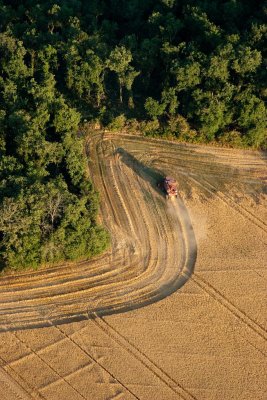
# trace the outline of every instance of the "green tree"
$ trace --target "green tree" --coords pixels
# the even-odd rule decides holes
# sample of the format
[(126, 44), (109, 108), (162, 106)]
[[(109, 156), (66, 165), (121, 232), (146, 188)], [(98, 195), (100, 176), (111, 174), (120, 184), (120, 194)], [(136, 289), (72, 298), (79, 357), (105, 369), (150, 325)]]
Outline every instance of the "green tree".
[(201, 83), (201, 70), (200, 65), (198, 62), (190, 61), (189, 62), (185, 62), (181, 63), (177, 62), (174, 62), (171, 69), (172, 74), (174, 75), (177, 81), (177, 85), (176, 86), (179, 91), (193, 88)]
[(237, 120), (238, 126), (247, 134), (243, 136), (243, 140), (245, 144), (258, 148), (259, 147), (266, 142), (267, 137), (266, 124), (267, 117), (266, 108), (264, 102), (260, 99), (253, 95), (246, 92), (242, 92), (237, 98), (239, 107), (239, 112)]
[(108, 68), (116, 73), (118, 77), (119, 87), (119, 99), (122, 104), (122, 90), (125, 86), (130, 92), (134, 79), (138, 76), (139, 72), (135, 71), (130, 64), (132, 60), (132, 56), (131, 51), (124, 46), (116, 46), (111, 52), (107, 64)]
[(217, 96), (212, 92), (204, 92), (199, 89), (194, 91), (193, 96), (195, 102), (194, 107), (194, 114), (193, 114), (197, 121), (201, 136), (200, 135), (200, 140), (207, 142), (211, 141), (215, 139), (215, 135), (227, 124), (227, 120), (225, 119), (226, 109), (225, 103)]
[(166, 105), (164, 103), (162, 104), (150, 97), (148, 99), (147, 97), (145, 104), (145, 108), (147, 113), (152, 119), (156, 119), (164, 113)]
[(242, 47), (238, 50), (237, 57), (233, 62), (232, 67), (234, 71), (241, 75), (252, 72), (255, 72), (260, 65), (262, 60), (262, 57), (260, 52), (255, 49), (253, 50), (252, 51), (250, 47)]

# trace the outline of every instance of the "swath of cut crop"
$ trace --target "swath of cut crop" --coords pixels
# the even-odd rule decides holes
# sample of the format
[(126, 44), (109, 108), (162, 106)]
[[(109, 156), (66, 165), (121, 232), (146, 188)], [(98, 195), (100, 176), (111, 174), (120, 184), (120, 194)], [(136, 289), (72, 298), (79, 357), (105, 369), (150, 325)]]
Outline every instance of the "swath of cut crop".
[[(113, 137), (96, 135), (87, 146), (90, 170), (96, 187), (101, 192), (101, 218), (111, 233), (112, 247), (106, 254), (91, 261), (65, 265), (33, 272), (27, 272), (3, 278), (0, 284), (0, 326), (1, 330), (46, 326), (48, 321), (41, 315), (49, 315), (49, 320), (58, 323), (87, 318), (88, 309), (91, 313), (96, 312), (100, 315), (122, 312), (142, 307), (164, 298), (180, 288), (189, 278), (193, 271), (196, 258), (196, 244), (188, 212), (182, 201), (166, 203), (163, 195), (157, 187), (158, 179), (162, 179), (162, 173), (138, 160), (138, 151), (131, 151), (131, 145), (124, 149), (121, 144), (127, 140), (119, 137), (117, 142)], [(154, 147), (159, 150), (155, 142)]]

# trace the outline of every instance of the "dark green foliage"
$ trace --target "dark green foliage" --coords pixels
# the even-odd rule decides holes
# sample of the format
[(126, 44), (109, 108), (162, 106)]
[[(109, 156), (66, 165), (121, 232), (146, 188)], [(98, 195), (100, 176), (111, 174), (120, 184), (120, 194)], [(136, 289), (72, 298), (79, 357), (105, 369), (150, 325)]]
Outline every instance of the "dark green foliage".
[(18, 268), (29, 266), (36, 267), (43, 263), (52, 263), (67, 259), (73, 260), (92, 256), (104, 250), (108, 243), (107, 233), (95, 223), (98, 209), (98, 197), (86, 175), (86, 162), (83, 152), (83, 142), (77, 136), (81, 115), (75, 108), (67, 103), (63, 95), (58, 91), (56, 77), (51, 71), (54, 67), (56, 50), (47, 45), (38, 53), (33, 66), (31, 61), (27, 63), (29, 53), (18, 39), (11, 32), (7, 32), (0, 37), (1, 62), (0, 99), (0, 122), (1, 126), (0, 147), (0, 265)]
[[(21, 4), (2, 0), (0, 4), (2, 32), (0, 39), (1, 71), (0, 86), (5, 107), (0, 112), (0, 124), (6, 123), (11, 129), (16, 120), (20, 127), (29, 125), (29, 111), (35, 112), (35, 122), (42, 121), (44, 132), (48, 127), (55, 112), (55, 124), (65, 124), (65, 108), (75, 109), (87, 120), (94, 119), (105, 125), (116, 127), (118, 117), (124, 115), (126, 119), (136, 119), (157, 127), (158, 133), (171, 132), (182, 139), (174, 128), (175, 117), (182, 116), (197, 133), (194, 140), (207, 142), (217, 140), (222, 143), (223, 134), (229, 139), (229, 132), (239, 132), (241, 146), (266, 147), (266, 118), (265, 103), (267, 94), (266, 45), (267, 28), (266, 21), (266, 4), (248, 1), (160, 0), (129, 0), (73, 1), (60, 0), (37, 3), (27, 0)], [(34, 146), (37, 139), (29, 130), (27, 141), (29, 147)], [(58, 102), (53, 103), (51, 97), (58, 93)], [(75, 118), (75, 110), (70, 117), (72, 128)], [(7, 108), (12, 115), (4, 117)], [(39, 174), (45, 174), (40, 165)], [(51, 154), (57, 153), (56, 149), (51, 149)]]
[(170, 136), (189, 142), (206, 142), (215, 141), (228, 146), (250, 146), (256, 148), (267, 148), (266, 117), (267, 78), (266, 59), (267, 15), (265, 2), (254, 2), (247, 0), (178, 0), (64, 0), (36, 2), (29, 0), (23, 2), (0, 0), (0, 194), (1, 214), (0, 221), (0, 262), (15, 267), (89, 256), (101, 251), (107, 244), (106, 234), (96, 224), (98, 197), (85, 177), (85, 163), (82, 140), (77, 137), (78, 125), (82, 119), (93, 120), (114, 130), (130, 126), (133, 120), (146, 134)]

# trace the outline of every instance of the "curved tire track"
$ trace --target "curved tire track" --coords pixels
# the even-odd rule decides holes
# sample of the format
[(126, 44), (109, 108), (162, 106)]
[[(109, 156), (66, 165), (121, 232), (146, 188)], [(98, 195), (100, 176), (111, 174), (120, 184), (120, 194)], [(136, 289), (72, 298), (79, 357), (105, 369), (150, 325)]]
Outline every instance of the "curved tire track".
[(118, 144), (113, 137), (94, 136), (88, 146), (89, 168), (96, 187), (102, 193), (101, 216), (110, 232), (112, 239), (112, 248), (105, 254), (89, 262), (62, 265), (50, 269), (7, 276), (0, 281), (0, 330), (27, 328), (41, 326), (49, 326), (48, 320), (56, 324), (87, 318), (88, 309), (92, 314), (104, 315), (136, 309), (162, 299), (180, 288), (189, 278), (193, 271), (197, 253), (195, 237), (187, 210), (181, 200), (167, 203), (157, 188), (153, 169), (149, 169), (135, 157), (139, 153), (125, 151), (120, 154), (117, 150), (126, 139), (119, 137)]

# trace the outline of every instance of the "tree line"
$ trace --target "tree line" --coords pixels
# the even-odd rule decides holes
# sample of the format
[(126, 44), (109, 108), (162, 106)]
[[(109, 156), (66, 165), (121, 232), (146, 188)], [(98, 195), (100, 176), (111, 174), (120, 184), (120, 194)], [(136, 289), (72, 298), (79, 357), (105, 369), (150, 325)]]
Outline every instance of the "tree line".
[(102, 251), (108, 245), (108, 235), (96, 222), (98, 197), (86, 172), (86, 162), (83, 152), (83, 139), (77, 137), (78, 127), (84, 120), (94, 121), (113, 130), (125, 128), (142, 130), (143, 134), (160, 136), (196, 143), (218, 142), (229, 146), (267, 148), (266, 127), (267, 66), (266, 62), (267, 8), (266, 3), (247, 0), (98, 0), (7, 1), (0, 0), (0, 205), (0, 264), (16, 268), (23, 266), (36, 266), (41, 263), (88, 257)]

